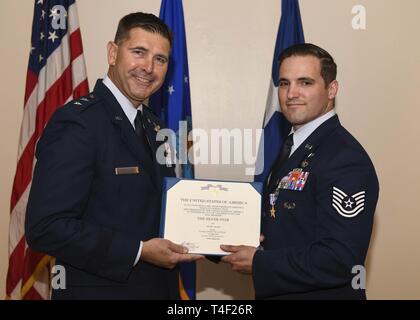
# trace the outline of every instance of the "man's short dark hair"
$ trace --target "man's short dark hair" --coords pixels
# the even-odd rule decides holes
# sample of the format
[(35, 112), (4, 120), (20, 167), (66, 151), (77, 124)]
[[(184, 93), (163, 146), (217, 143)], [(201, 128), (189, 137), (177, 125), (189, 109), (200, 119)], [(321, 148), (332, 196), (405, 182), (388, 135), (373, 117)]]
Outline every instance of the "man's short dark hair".
[(172, 47), (172, 40), (173, 38), (172, 33), (166, 24), (155, 15), (141, 12), (135, 12), (137, 13), (132, 13), (125, 16), (120, 20), (118, 26), (114, 41), (117, 44), (124, 40), (128, 39), (130, 30), (134, 28), (140, 28), (144, 30), (149, 32), (158, 34), (165, 38), (169, 41), (170, 47)]
[(289, 47), (282, 52), (279, 57), (279, 68), (282, 62), (287, 58), (294, 56), (313, 56), (319, 58), (321, 66), (321, 75), (324, 80), (326, 86), (336, 79), (337, 71), (337, 66), (332, 57), (327, 51), (313, 44), (309, 43), (303, 44), (297, 44)]

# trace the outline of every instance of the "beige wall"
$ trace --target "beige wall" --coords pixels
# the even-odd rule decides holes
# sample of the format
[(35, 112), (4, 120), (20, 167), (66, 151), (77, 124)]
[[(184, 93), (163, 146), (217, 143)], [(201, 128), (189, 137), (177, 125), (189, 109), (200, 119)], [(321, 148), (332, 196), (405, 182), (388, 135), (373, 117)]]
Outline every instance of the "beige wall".
[[(337, 105), (342, 122), (363, 144), (371, 156), (380, 179), (381, 189), (368, 261), (368, 296), (372, 299), (420, 299), (420, 249), (420, 211), (416, 200), (420, 175), (418, 164), (420, 157), (420, 127), (417, 123), (420, 113), (418, 97), (420, 62), (420, 43), (418, 39), (420, 2), (416, 0), (340, 0), (300, 0), (302, 17), (306, 40), (324, 46), (336, 58), (339, 68), (340, 91)], [(253, 0), (183, 0), (187, 31), (194, 126), (208, 130), (212, 128), (259, 128), (263, 116), (275, 36), (280, 15), (280, 0), (264, 0), (257, 5)], [(0, 4), (0, 33), (3, 76), (0, 80), (1, 114), (0, 195), (0, 293), (4, 292), (7, 264), (9, 208), (11, 188), (16, 163), (17, 145), (22, 114), (23, 95), (32, 20), (33, 1), (2, 0)], [(92, 88), (96, 78), (101, 77), (106, 70), (105, 43), (113, 37), (118, 18), (129, 12), (142, 10), (158, 14), (160, 0), (78, 0), (79, 15), (89, 79)], [(227, 267), (205, 262), (198, 265), (198, 298), (252, 298), (252, 285), (249, 277), (232, 273)], [(202, 166), (196, 169), (199, 177), (247, 180), (241, 167)], [(363, 4), (367, 10), (367, 30), (357, 32), (351, 28), (352, 7), (357, 4)]]

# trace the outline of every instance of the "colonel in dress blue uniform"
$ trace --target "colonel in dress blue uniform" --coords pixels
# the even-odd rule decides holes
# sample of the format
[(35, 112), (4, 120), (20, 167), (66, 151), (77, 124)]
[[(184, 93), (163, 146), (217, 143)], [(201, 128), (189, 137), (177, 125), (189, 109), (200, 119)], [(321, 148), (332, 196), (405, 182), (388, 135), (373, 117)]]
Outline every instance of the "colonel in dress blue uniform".
[(156, 135), (162, 125), (159, 120), (143, 102), (162, 85), (166, 74), (172, 37), (166, 25), (152, 14), (136, 13), (125, 16), (119, 23), (115, 41), (108, 44), (108, 74), (103, 81), (99, 79), (93, 92), (58, 109), (49, 122), (37, 146), (37, 160), (26, 215), (26, 235), (28, 244), (34, 249), (56, 257), (56, 264), (65, 267), (65, 289), (52, 290), (54, 299), (179, 299), (177, 262), (196, 260), (197, 256), (187, 254), (184, 247), (159, 238), (161, 191), (163, 177), (175, 175), (171, 163), (158, 164), (155, 155), (159, 145), (156, 141)]
[(280, 58), (279, 100), (282, 112), (292, 125), (292, 129), (265, 185), (262, 209), (262, 233), (264, 237), (260, 250), (246, 246), (221, 246), (232, 254), (221, 259), (232, 265), (233, 269), (245, 273), (252, 273), (256, 297), (260, 299), (366, 299), (363, 278), (352, 281), (356, 274), (351, 272), (363, 266), (368, 250), (379, 189), (377, 177), (372, 163), (364, 149), (350, 133), (342, 127), (334, 109), (334, 99), (337, 93), (336, 65), (332, 57), (324, 50), (312, 44), (301, 44), (285, 49)]

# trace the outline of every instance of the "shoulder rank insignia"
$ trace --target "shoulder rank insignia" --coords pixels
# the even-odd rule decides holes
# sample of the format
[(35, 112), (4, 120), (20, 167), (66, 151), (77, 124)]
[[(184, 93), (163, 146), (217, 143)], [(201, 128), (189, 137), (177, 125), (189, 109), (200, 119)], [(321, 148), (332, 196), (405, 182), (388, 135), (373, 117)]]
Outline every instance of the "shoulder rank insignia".
[(361, 191), (357, 193), (350, 196), (338, 188), (333, 186), (333, 194), (332, 205), (335, 210), (343, 217), (350, 218), (354, 217), (362, 211), (364, 210), (365, 195), (365, 191)]
[(95, 95), (91, 93), (91, 94), (79, 98), (69, 103), (75, 105), (73, 106), (78, 106), (78, 110), (81, 111), (85, 110), (86, 108), (94, 102), (96, 101), (96, 99)]

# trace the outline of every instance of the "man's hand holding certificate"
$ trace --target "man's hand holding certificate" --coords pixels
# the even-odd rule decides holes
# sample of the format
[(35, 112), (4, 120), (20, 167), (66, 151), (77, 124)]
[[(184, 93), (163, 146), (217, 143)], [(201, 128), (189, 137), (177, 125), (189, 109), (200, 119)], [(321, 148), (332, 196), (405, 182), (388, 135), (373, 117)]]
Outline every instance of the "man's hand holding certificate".
[(240, 245), (259, 247), (261, 213), (261, 183), (255, 183), (195, 180), (182, 180), (174, 178), (165, 178), (164, 194), (162, 207), (161, 234), (164, 238), (183, 245), (189, 249), (189, 253), (194, 253), (206, 255), (224, 255), (229, 254), (220, 248), (221, 244)]

